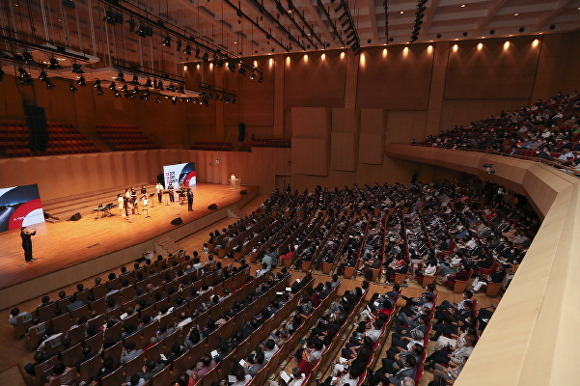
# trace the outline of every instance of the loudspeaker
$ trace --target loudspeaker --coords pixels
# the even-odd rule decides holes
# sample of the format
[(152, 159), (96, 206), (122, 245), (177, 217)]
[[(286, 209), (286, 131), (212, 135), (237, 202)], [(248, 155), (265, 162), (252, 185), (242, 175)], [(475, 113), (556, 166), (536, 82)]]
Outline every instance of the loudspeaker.
[(80, 213), (81, 212), (76, 212), (76, 213), (72, 215), (68, 221), (79, 221), (82, 217)]
[(246, 126), (244, 122), (240, 122), (238, 125), (238, 136), (237, 141), (240, 142), (244, 142), (246, 134), (245, 135), (246, 127)]
[(178, 217), (176, 218), (171, 221), (172, 226), (173, 225), (179, 225), (183, 223), (183, 221), (181, 217)]
[(217, 209), (217, 205), (214, 203), (210, 205), (209, 204), (208, 209), (213, 210)]
[(248, 193), (247, 190), (243, 189), (245, 190), (241, 190), (240, 193), (242, 195), (246, 195)]
[(28, 105), (24, 104), (24, 111), (26, 116), (27, 126), (29, 130), (29, 149), (34, 152), (39, 151), (45, 151), (47, 147), (49, 138), (45, 111), (43, 107), (32, 105)]

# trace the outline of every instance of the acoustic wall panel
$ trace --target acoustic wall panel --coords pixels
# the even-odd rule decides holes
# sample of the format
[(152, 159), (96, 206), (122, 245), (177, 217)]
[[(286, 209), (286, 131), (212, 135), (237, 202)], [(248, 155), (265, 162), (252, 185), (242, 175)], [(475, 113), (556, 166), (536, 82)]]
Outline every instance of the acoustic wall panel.
[(328, 140), (324, 139), (304, 138), (292, 138), (292, 155), (291, 159), (293, 160), (292, 170), (294, 174), (300, 174), (320, 176), (327, 176), (329, 167), (328, 144)]
[(331, 125), (331, 117), (329, 109), (317, 107), (299, 107), (291, 109), (292, 131), (292, 137), (301, 138), (328, 138)]
[(385, 137), (382, 132), (378, 134), (362, 132), (359, 138), (359, 162), (365, 164), (379, 165), (383, 164), (384, 158), (384, 151)]
[(381, 134), (385, 131), (386, 125), (386, 120), (387, 112), (382, 109), (362, 109), (360, 117), (360, 131), (368, 133)]
[(358, 151), (358, 133), (333, 133), (331, 135), (331, 141), (330, 164), (331, 170), (348, 171), (357, 171)]
[(360, 125), (360, 110), (354, 109), (345, 109), (342, 108), (338, 109), (332, 109), (332, 132), (335, 133), (339, 132), (344, 133), (355, 133), (359, 131)]

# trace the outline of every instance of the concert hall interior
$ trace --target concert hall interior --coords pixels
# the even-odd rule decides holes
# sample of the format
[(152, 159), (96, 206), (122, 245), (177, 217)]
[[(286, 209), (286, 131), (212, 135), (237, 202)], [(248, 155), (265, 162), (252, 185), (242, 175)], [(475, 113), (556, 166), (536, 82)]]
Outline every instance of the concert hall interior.
[[(132, 0), (10, 0), (0, 6), (0, 319), (0, 384), (15, 385), (311, 385), (370, 385), (556, 385), (573, 383), (580, 312), (573, 306), (580, 289), (580, 181), (580, 5), (578, 1), (434, 0), (390, 0), (360, 3), (352, 0), (177, 1), (143, 2)], [(434, 291), (434, 310), (415, 308), (408, 297), (425, 299), (425, 291)], [(468, 355), (441, 359), (448, 341)], [(411, 352), (393, 366), (394, 350)], [(17, 198), (17, 188), (26, 189), (28, 199)], [(465, 289), (474, 292), (472, 302), (464, 300)], [(342, 367), (342, 355), (357, 359)], [(26, 239), (31, 240), (33, 261), (27, 253)], [(334, 340), (325, 331), (332, 323)], [(409, 331), (422, 327), (421, 336)]]

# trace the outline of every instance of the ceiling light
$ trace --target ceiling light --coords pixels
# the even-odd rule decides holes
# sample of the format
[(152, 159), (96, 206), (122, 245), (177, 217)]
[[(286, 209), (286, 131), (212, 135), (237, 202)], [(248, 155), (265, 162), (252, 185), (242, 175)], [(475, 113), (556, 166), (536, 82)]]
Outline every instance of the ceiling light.
[(127, 90), (128, 89), (126, 84), (124, 85), (123, 85), (120, 91), (122, 92), (126, 92)]
[(169, 36), (167, 36), (163, 39), (162, 44), (162, 45), (166, 47), (170, 47), (171, 45), (171, 37)]
[(85, 77), (81, 75), (77, 81), (77, 84), (84, 87), (85, 85), (86, 87), (86, 82)]
[(465, 8), (466, 6), (466, 4), (461, 4), (460, 6), (461, 8)]
[(121, 82), (125, 82), (124, 75), (122, 72), (119, 72), (117, 78), (115, 78), (115, 80)]
[(514, 12), (514, 17), (520, 16), (518, 15), (520, 14), (516, 12), (515, 14)]
[(115, 94), (113, 95), (117, 98), (120, 97), (120, 92), (117, 90), (115, 90)]
[(39, 75), (38, 79), (42, 81), (46, 81), (47, 79), (47, 75), (45, 71), (41, 71), (41, 73)]
[(209, 59), (209, 54), (206, 52), (205, 52), (201, 59), (204, 61), (208, 61)]
[(139, 91), (138, 87), (136, 85), (133, 90), (133, 94), (137, 94)]
[(116, 85), (115, 82), (111, 82), (111, 83), (108, 88), (112, 90), (115, 90), (116, 89)]
[(133, 75), (132, 81), (130, 83), (133, 85), (138, 85), (139, 83), (139, 79), (137, 75)]
[(400, 13), (402, 16), (405, 12), (404, 11), (400, 11)]
[(55, 87), (53, 83), (48, 79), (46, 81), (46, 88), (49, 89), (53, 89)]
[(75, 84), (70, 84), (69, 87), (69, 92), (73, 93), (77, 91), (77, 88), (73, 85)]
[(186, 45), (186, 46), (183, 52), (185, 55), (190, 56), (191, 54), (191, 49), (192, 49), (190, 45)]

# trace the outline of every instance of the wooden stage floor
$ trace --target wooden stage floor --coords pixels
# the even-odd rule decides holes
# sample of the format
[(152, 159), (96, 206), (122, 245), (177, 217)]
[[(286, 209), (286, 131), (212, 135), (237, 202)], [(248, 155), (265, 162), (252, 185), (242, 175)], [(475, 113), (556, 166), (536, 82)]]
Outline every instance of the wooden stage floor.
[[(111, 211), (114, 216), (105, 218), (85, 217), (78, 221), (61, 221), (57, 223), (45, 223), (32, 226), (37, 232), (33, 239), (33, 257), (38, 260), (31, 263), (25, 263), (19, 229), (0, 233), (0, 289), (31, 280), (48, 274), (128, 247), (150, 239), (176, 228), (170, 221), (177, 217), (181, 217), (184, 223), (189, 223), (212, 212), (207, 206), (215, 202), (219, 209), (225, 208), (243, 199), (239, 189), (233, 190), (229, 185), (209, 184), (198, 184), (194, 189), (195, 199), (193, 212), (187, 212), (187, 206), (177, 202), (167, 206), (165, 202), (158, 204), (156, 196), (154, 206), (150, 208), (149, 217), (144, 214), (131, 216), (133, 222), (131, 223), (121, 216), (117, 207)], [(251, 192), (252, 187), (242, 187)]]

